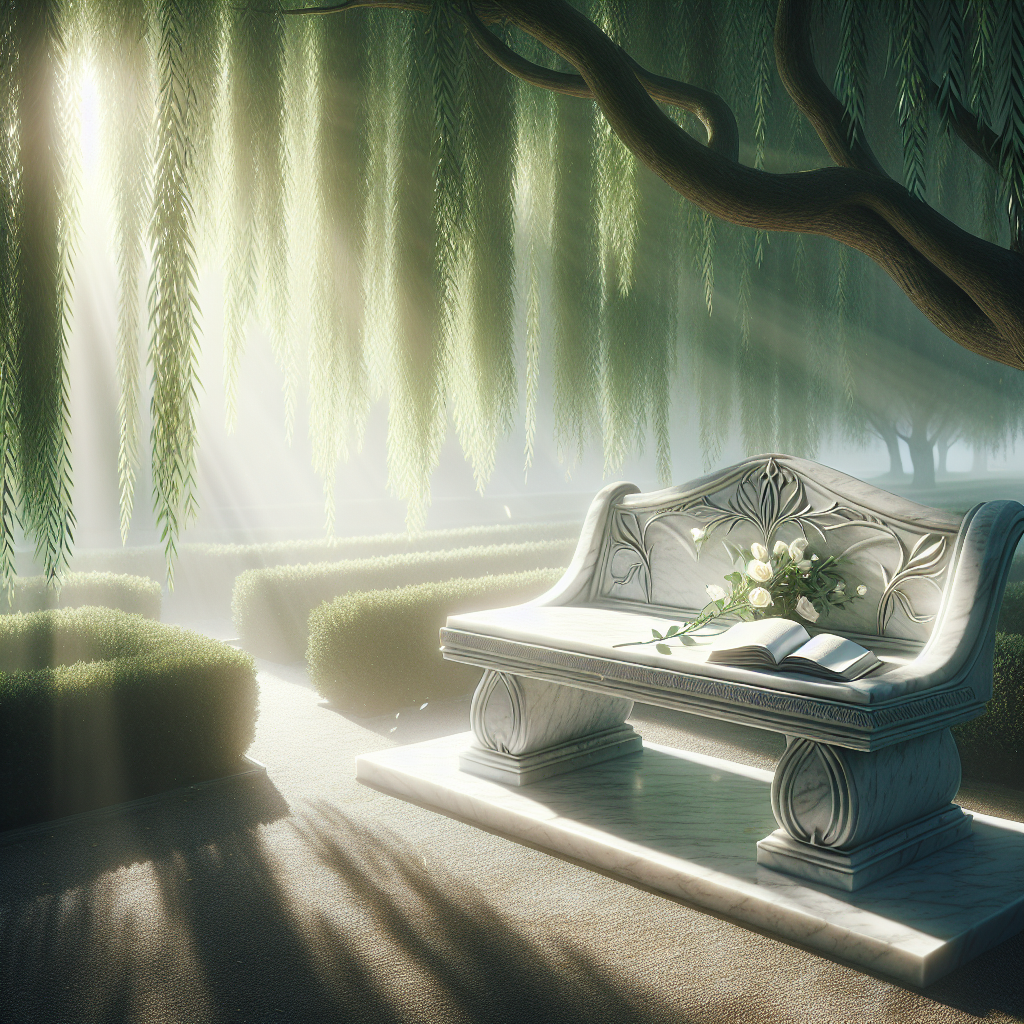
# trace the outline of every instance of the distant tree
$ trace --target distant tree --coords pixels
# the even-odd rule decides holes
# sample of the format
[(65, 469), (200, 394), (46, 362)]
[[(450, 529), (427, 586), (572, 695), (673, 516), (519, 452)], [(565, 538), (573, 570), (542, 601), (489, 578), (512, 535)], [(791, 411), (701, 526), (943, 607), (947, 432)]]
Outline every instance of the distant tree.
[(858, 303), (858, 314), (851, 317), (853, 399), (847, 411), (847, 421), (855, 431), (860, 425), (883, 440), (889, 452), (891, 476), (902, 472), (899, 442), (905, 442), (912, 464), (914, 488), (934, 488), (937, 474), (945, 471), (945, 452), (958, 440), (990, 450), (1012, 443), (1024, 426), (1024, 376), (1000, 364), (979, 359), (950, 342), (908, 308), (896, 289), (870, 267), (858, 286), (870, 289), (871, 302)]

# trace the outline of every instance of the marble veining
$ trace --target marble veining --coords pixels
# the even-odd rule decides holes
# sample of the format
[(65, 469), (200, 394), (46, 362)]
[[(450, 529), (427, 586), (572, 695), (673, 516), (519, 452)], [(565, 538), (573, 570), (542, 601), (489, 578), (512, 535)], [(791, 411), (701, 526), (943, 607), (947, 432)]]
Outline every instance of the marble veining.
[(851, 894), (793, 877), (756, 864), (756, 843), (777, 829), (769, 804), (773, 773), (648, 743), (638, 752), (515, 789), (458, 770), (458, 756), (472, 741), (469, 733), (357, 757), (357, 778), (384, 790), (591, 865), (829, 955), (919, 986), (926, 985), (1024, 927), (1024, 824), (975, 814), (973, 834)]
[(482, 748), (515, 755), (521, 755), (556, 745), (580, 736), (604, 731), (622, 724), (632, 711), (633, 702), (622, 698), (592, 694), (574, 687), (554, 686), (529, 677), (488, 671), (483, 676), (474, 695), (471, 711), (471, 723), (477, 742)]
[(891, 830), (948, 806), (959, 788), (961, 777), (959, 754), (949, 729), (929, 733), (870, 754), (815, 743), (805, 739), (791, 739), (777, 769), (772, 786), (772, 807), (777, 821), (796, 839), (839, 850), (856, 847)]

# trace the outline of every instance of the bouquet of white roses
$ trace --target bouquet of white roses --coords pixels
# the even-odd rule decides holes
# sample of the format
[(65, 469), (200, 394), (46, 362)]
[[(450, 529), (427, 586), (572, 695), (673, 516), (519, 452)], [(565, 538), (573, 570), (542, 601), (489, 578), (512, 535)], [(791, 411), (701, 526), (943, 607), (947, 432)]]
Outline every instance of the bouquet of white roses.
[[(833, 608), (841, 608), (868, 592), (863, 584), (850, 589), (840, 570), (841, 558), (830, 555), (823, 558), (809, 550), (807, 539), (799, 538), (788, 544), (781, 540), (775, 541), (771, 551), (756, 541), (748, 549), (724, 542), (740, 569), (724, 576), (730, 590), (711, 583), (706, 588), (710, 600), (692, 622), (671, 626), (664, 635), (652, 628), (652, 639), (614, 645), (618, 647), (654, 643), (659, 653), (671, 653), (667, 640), (677, 640), (680, 646), (694, 643), (688, 635), (722, 617), (732, 616), (747, 621), (769, 616), (776, 616), (813, 622)], [(703, 529), (695, 528), (691, 531), (699, 555), (705, 536)]]

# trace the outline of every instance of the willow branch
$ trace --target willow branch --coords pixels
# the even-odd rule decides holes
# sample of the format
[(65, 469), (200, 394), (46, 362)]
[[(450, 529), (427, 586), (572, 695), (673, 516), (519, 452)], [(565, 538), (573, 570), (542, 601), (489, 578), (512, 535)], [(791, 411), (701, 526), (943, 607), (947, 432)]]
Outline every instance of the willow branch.
[(780, 0), (774, 29), (774, 50), (780, 78), (797, 107), (810, 122), (832, 160), (839, 166), (854, 168), (884, 176), (886, 172), (861, 134), (854, 142), (850, 142), (845, 109), (821, 78), (814, 63), (810, 38), (811, 0)]
[[(462, 0), (461, 13), (469, 33), (482, 51), (495, 63), (514, 76), (532, 85), (560, 94), (586, 99), (594, 99), (593, 94), (581, 75), (555, 71), (529, 61), (518, 54), (485, 28), (484, 21), (493, 22), (503, 19), (500, 4), (490, 0)], [(652, 99), (693, 113), (702, 123), (707, 133), (707, 147), (733, 160), (738, 159), (739, 135), (734, 113), (727, 103), (715, 93), (648, 71), (627, 54), (622, 53)], [(396, 9), (423, 13), (432, 6), (425, 0), (350, 0), (341, 4), (287, 10), (283, 13), (294, 15), (334, 14), (365, 7)]]
[[(955, 97), (951, 97), (952, 115), (948, 121), (960, 139), (993, 170), (1000, 171), (1000, 152), (999, 137), (976, 116), (972, 113)], [(939, 91), (937, 84), (930, 79), (925, 79), (925, 86), (928, 98), (934, 105)]]
[[(708, 148), (732, 160), (738, 159), (739, 145), (738, 127), (732, 110), (722, 98), (713, 93), (685, 83), (649, 72), (619, 47), (620, 51), (649, 96), (655, 100), (688, 111), (699, 118), (706, 130)], [(470, 0), (464, 0), (462, 7), (463, 18), (470, 34), (481, 50), (493, 61), (508, 72), (528, 83), (554, 92), (592, 100), (595, 96), (581, 75), (553, 71), (526, 60), (485, 28)]]

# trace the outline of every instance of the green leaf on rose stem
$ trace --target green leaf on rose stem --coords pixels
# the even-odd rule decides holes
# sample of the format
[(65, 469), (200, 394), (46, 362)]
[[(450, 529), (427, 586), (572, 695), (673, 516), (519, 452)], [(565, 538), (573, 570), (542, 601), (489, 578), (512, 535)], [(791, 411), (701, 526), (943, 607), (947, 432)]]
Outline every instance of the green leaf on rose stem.
[(651, 633), (652, 631), (652, 638), (658, 640), (664, 639), (664, 636), (656, 629), (652, 628)]
[(743, 574), (739, 572), (734, 572), (727, 574), (724, 578), (726, 581), (736, 585), (740, 584), (743, 578)]
[(666, 633), (664, 638), (669, 638), (674, 636), (679, 632), (681, 627), (678, 625), (671, 625)]
[(695, 639), (690, 636), (684, 634), (680, 634), (677, 638), (682, 645), (689, 646), (695, 645), (696, 642)]
[(661, 654), (666, 655), (671, 654), (671, 650), (669, 646), (664, 644), (656, 644), (656, 651)]

